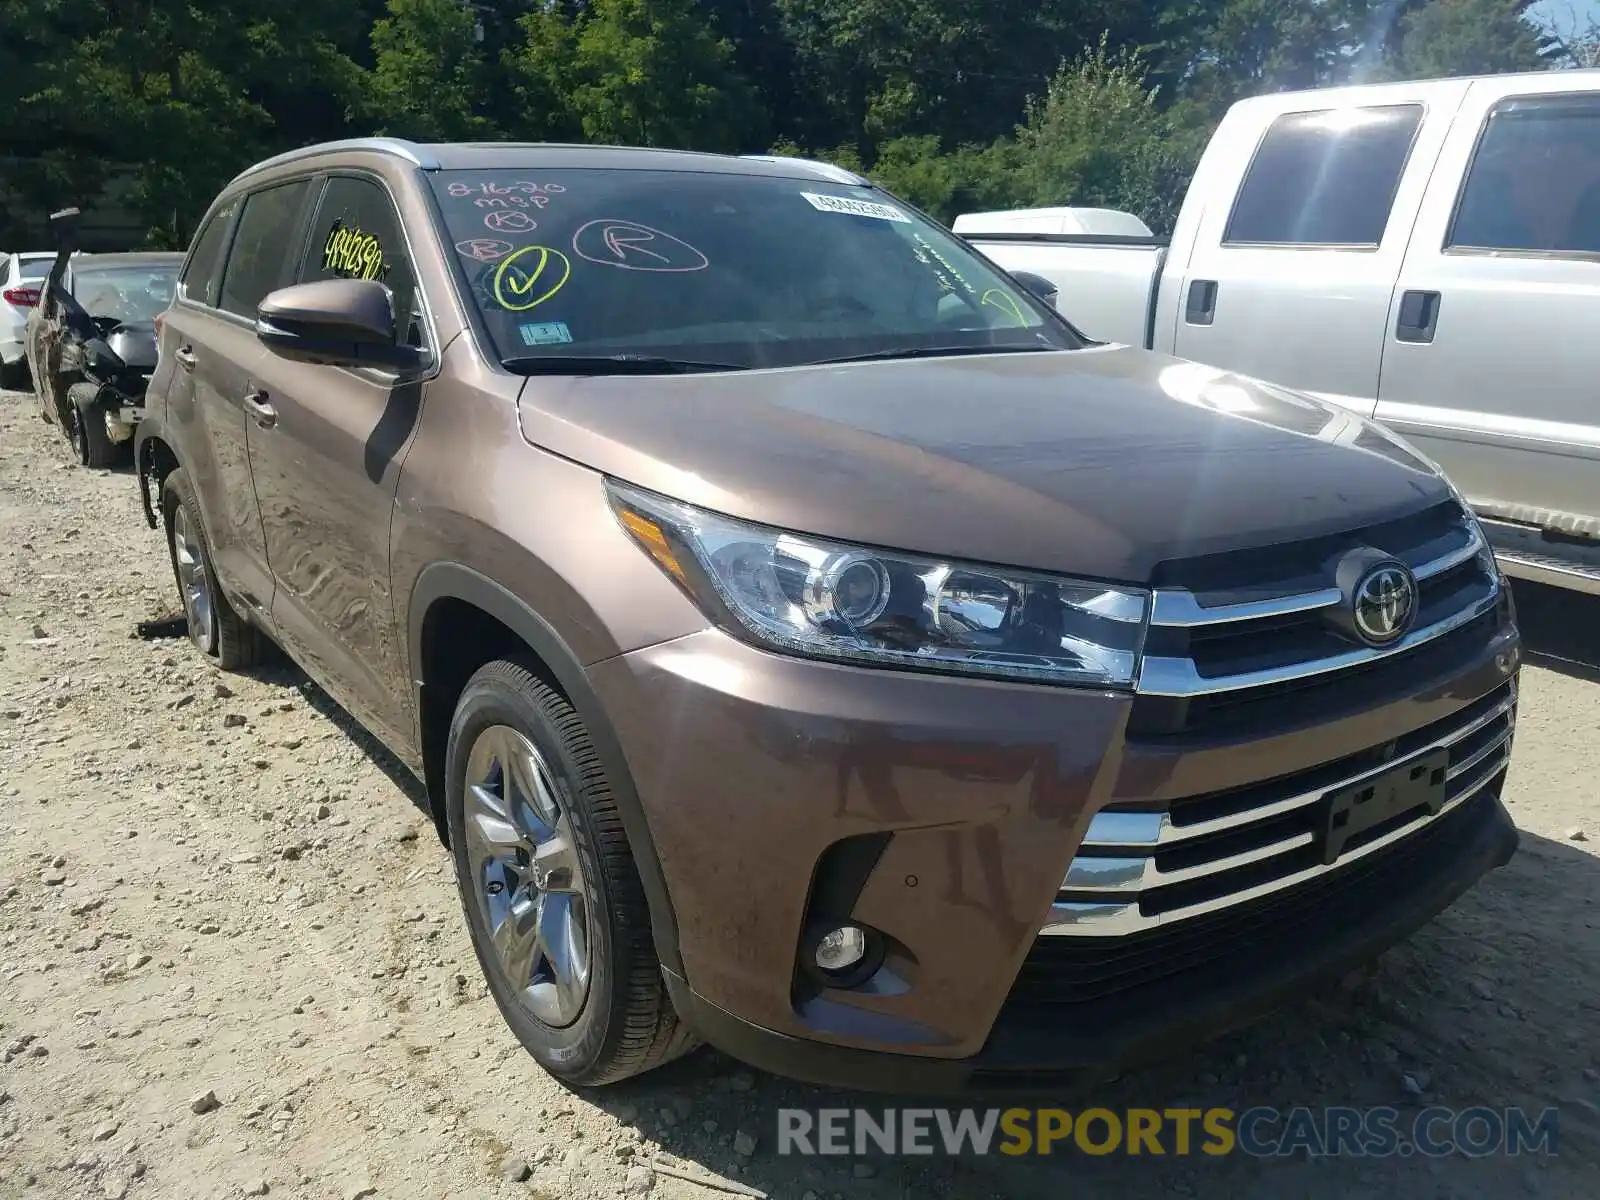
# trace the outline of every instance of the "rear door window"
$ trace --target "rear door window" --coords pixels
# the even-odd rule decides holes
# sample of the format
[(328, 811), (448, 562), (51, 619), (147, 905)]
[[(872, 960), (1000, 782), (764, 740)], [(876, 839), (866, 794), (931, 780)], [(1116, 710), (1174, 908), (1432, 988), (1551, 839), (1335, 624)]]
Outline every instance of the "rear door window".
[(180, 277), (178, 288), (178, 298), (213, 307), (217, 303), (223, 252), (226, 238), (238, 201), (231, 200), (217, 211), (200, 231), (195, 240), (192, 251)]
[(1421, 105), (1408, 104), (1289, 113), (1277, 118), (1266, 133), (1247, 172), (1223, 236), (1224, 244), (1376, 247), (1380, 244), (1409, 154), (1425, 111)]
[(1591, 94), (1516, 98), (1503, 101), (1489, 113), (1465, 181), (1446, 246), (1453, 248), (1582, 255), (1600, 254), (1600, 98)]
[(290, 282), (299, 246), (300, 215), (310, 182), (301, 180), (254, 192), (245, 199), (220, 286), (220, 309), (254, 320), (261, 300), (270, 292)]

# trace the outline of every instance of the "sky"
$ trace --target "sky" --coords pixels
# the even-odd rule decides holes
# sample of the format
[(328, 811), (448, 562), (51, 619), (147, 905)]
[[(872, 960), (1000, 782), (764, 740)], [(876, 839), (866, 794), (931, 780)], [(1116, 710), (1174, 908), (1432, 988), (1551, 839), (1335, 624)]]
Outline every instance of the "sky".
[(1543, 22), (1565, 31), (1574, 23), (1574, 16), (1580, 26), (1586, 25), (1591, 18), (1600, 23), (1600, 0), (1540, 0), (1533, 6), (1532, 13)]

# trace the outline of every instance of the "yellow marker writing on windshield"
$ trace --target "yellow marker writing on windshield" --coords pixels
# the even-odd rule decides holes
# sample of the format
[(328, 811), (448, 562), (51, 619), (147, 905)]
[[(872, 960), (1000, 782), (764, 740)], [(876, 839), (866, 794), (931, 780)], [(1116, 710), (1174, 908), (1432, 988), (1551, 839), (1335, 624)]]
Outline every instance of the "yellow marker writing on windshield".
[(981, 304), (993, 306), (1013, 317), (1018, 327), (1026, 327), (1028, 323), (1015, 297), (998, 289), (989, 289), (981, 296)]
[[(566, 284), (571, 272), (571, 261), (560, 251), (541, 246), (526, 246), (503, 259), (494, 273), (493, 290), (495, 299), (505, 310), (521, 312), (531, 309), (555, 295)], [(529, 255), (534, 256), (508, 273), (508, 269)]]

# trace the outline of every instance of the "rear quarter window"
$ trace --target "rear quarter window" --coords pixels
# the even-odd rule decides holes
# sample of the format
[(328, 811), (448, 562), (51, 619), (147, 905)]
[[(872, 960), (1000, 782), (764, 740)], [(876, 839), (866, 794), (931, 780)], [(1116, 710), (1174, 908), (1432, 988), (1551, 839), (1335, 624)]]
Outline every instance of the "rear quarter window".
[(201, 229), (194, 240), (192, 251), (180, 277), (177, 290), (178, 298), (209, 306), (216, 304), (225, 241), (238, 203), (236, 199), (228, 202), (217, 210)]

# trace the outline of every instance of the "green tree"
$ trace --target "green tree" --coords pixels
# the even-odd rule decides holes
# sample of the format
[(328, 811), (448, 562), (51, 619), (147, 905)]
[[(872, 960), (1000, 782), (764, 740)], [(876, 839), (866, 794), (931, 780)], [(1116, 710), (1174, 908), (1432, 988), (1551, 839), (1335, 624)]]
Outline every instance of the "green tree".
[(1313, 87), (1343, 80), (1360, 61), (1357, 50), (1372, 37), (1382, 40), (1383, 12), (1402, 6), (1409, 0), (1380, 0), (1371, 8), (1362, 0), (1178, 0), (1162, 16), (1163, 38), (1151, 51), (1158, 78), (1179, 84), (1183, 94), (1219, 115), (1231, 103), (1246, 96), (1270, 91)]
[(359, 73), (344, 50), (355, 30), (365, 37), (371, 21), (352, 22), (350, 8), (289, 8), (263, 0), (227, 0), (202, 7), (187, 0), (4, 0), (5, 46), (22, 59), (22, 70), (5, 70), (1, 88), (16, 136), (7, 146), (16, 156), (3, 181), (28, 211), (28, 225), (40, 230), (44, 213), (67, 204), (92, 205), (110, 189), (148, 223), (150, 244), (182, 247), (217, 190), (238, 171), (275, 150), (343, 133), (347, 111), (358, 98)]
[(375, 61), (371, 74), (367, 111), (375, 119), (377, 131), (422, 140), (469, 140), (490, 136), (495, 128), (486, 111), (490, 102), (490, 76), (480, 46), (482, 30), (474, 10), (459, 0), (388, 0), (388, 15), (374, 23), (371, 38)]
[(1403, 78), (1426, 78), (1538, 70), (1546, 66), (1544, 35), (1525, 16), (1532, 0), (1433, 0), (1405, 17), (1400, 38), (1393, 57), (1393, 73)]
[(749, 88), (732, 67), (733, 48), (709, 27), (691, 0), (591, 0), (573, 12), (555, 5), (522, 18), (525, 41), (507, 56), (520, 111), (518, 127), (572, 127), (592, 141), (707, 150), (745, 149), (750, 131), (761, 123)]
[(1112, 52), (1104, 42), (1059, 71), (1043, 97), (1031, 104), (1025, 126), (1018, 130), (1015, 158), (1021, 191), (1031, 204), (1109, 207), (1137, 213), (1156, 230), (1170, 230), (1209, 128), (1190, 125), (1158, 104), (1158, 90), (1148, 83), (1143, 60), (1127, 51)]
[(1041, 91), (1064, 59), (1074, 57), (1104, 33), (1113, 45), (1141, 43), (1154, 36), (1160, 3), (1136, 5), (1120, 0), (991, 0), (977, 5), (969, 0), (776, 0), (786, 36), (794, 45), (800, 102), (814, 108), (813, 124), (826, 120), (828, 141), (855, 140), (871, 158), (879, 144), (901, 136), (937, 135), (947, 144), (983, 143), (1008, 131), (1021, 116), (1029, 96)]

